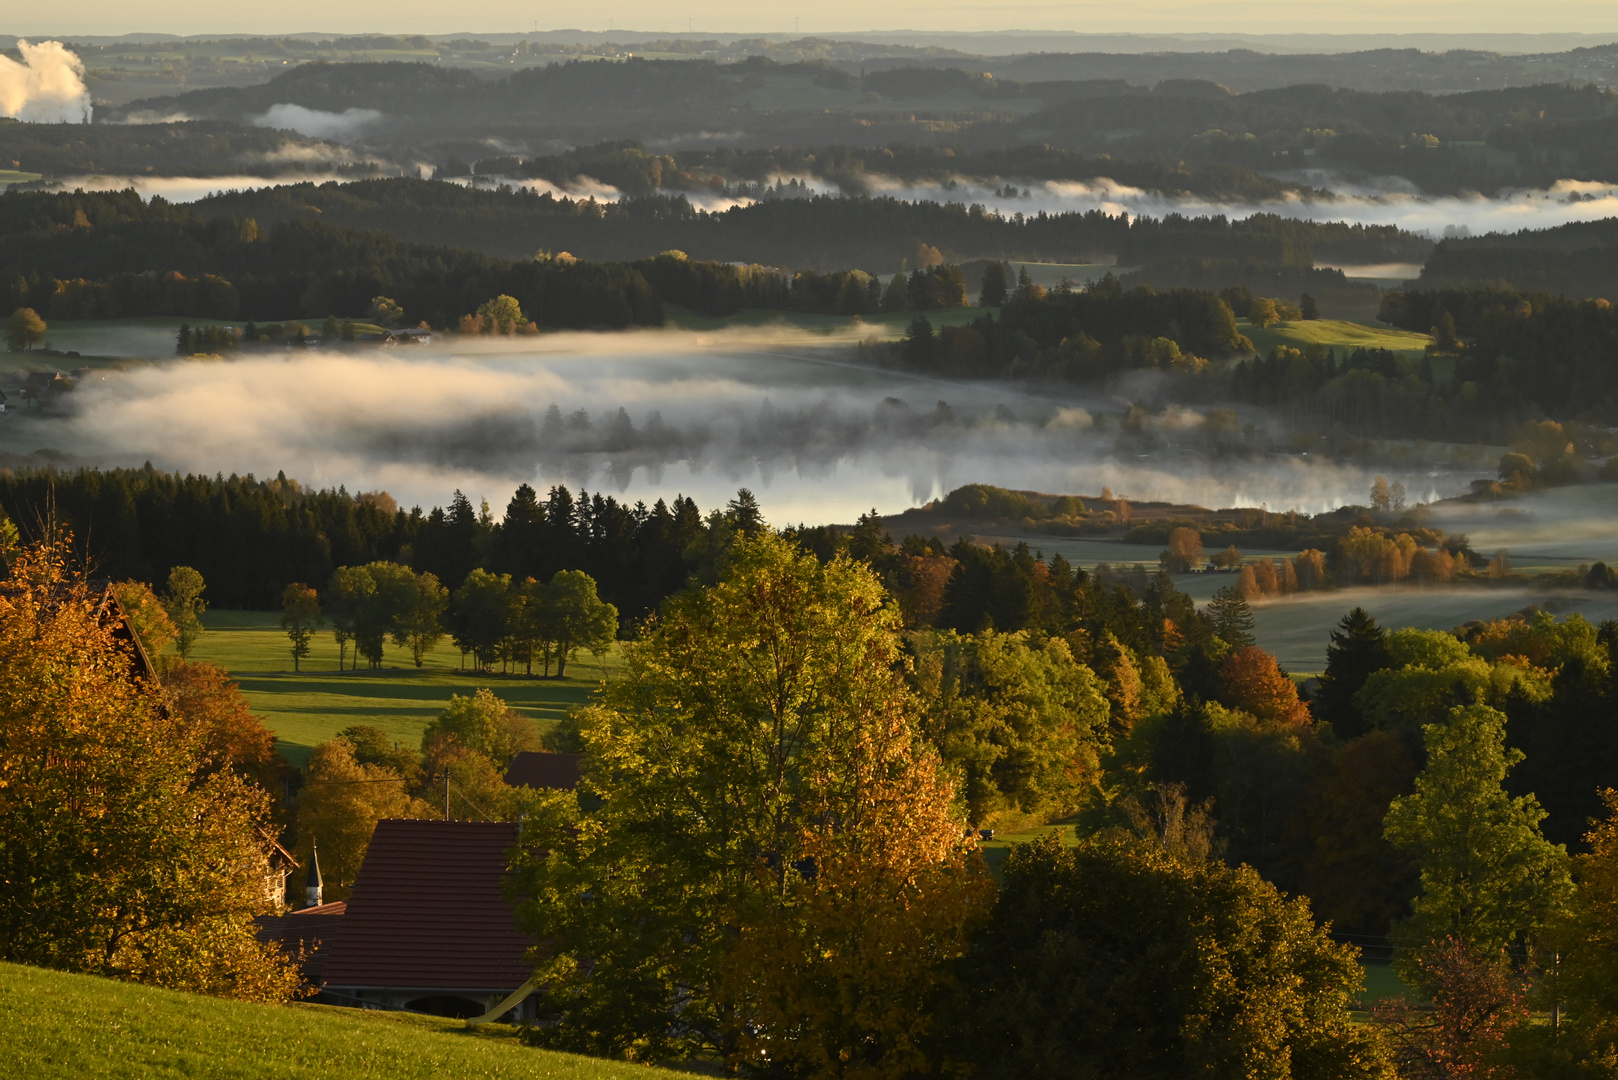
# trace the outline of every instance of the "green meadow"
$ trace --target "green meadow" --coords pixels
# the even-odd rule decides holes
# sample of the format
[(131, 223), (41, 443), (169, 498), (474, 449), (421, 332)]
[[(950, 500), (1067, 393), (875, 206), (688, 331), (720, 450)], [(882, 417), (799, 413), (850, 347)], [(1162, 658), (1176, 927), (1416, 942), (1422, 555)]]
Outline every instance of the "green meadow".
[(396, 1012), (379, 1012), (305, 1004), (277, 1005), (252, 1004), (10, 964), (0, 964), (0, 1021), (9, 1075), (37, 1080), (206, 1078), (210, 1080), (326, 1080), (426, 1080), (450, 1076), (462, 1080), (623, 1080), (680, 1076), (667, 1070), (528, 1048), (519, 1043), (515, 1027), (491, 1024), (469, 1031), (462, 1021)]
[(352, 724), (377, 726), (404, 745), (416, 747), (427, 723), (445, 708), (452, 694), (468, 695), (485, 686), (516, 709), (534, 718), (541, 731), (548, 730), (571, 707), (585, 703), (621, 662), (615, 653), (599, 660), (588, 653), (579, 653), (569, 665), (567, 679), (470, 671), (463, 667), (460, 653), (447, 639), (424, 658), (424, 667), (415, 669), (408, 651), (388, 644), (381, 669), (338, 670), (338, 650), (329, 628), (315, 637), (312, 655), (294, 673), (288, 640), (275, 612), (206, 611), (205, 630), (192, 651), (192, 659), (211, 661), (233, 674), (254, 710), (276, 736), (278, 749), (292, 765), (302, 766), (316, 746)]
[(1341, 350), (1358, 348), (1387, 349), (1406, 357), (1417, 358), (1422, 357), (1433, 338), (1428, 335), (1393, 329), (1373, 324), (1346, 320), (1321, 319), (1317, 320), (1280, 322), (1262, 329), (1244, 321), (1239, 323), (1240, 328), (1253, 342), (1256, 349), (1263, 355), (1278, 346), (1301, 348), (1312, 345)]

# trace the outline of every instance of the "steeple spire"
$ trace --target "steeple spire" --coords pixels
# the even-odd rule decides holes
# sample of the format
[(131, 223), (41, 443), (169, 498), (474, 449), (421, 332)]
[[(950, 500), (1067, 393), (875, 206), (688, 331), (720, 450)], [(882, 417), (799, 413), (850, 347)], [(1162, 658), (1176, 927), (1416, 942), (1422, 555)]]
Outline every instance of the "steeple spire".
[(318, 846), (312, 842), (311, 849), (311, 859), (306, 877), (305, 890), (305, 907), (316, 907), (322, 905), (323, 887), (323, 882), (318, 860)]

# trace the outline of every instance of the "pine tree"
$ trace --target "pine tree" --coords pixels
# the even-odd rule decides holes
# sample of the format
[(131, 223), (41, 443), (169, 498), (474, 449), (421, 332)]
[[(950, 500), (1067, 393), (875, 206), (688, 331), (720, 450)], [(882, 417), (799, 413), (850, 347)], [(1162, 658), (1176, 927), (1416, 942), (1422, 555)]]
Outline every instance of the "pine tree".
[(1247, 601), (1236, 586), (1225, 586), (1215, 592), (1207, 607), (1206, 614), (1217, 636), (1233, 649), (1244, 648), (1256, 644), (1253, 634), (1255, 621)]
[(1371, 674), (1390, 666), (1392, 661), (1386, 645), (1386, 633), (1363, 608), (1357, 607), (1342, 618), (1331, 634), (1327, 652), (1327, 663), (1313, 707), (1317, 718), (1331, 723), (1336, 734), (1343, 740), (1365, 734), (1364, 722), (1353, 700)]

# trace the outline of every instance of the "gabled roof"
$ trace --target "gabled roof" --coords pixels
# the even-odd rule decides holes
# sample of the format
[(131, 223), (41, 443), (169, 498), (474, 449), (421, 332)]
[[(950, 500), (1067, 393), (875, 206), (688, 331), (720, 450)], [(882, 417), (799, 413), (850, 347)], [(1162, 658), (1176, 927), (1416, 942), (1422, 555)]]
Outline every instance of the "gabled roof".
[(514, 823), (388, 819), (379, 822), (350, 895), (340, 934), (322, 965), (322, 980), (330, 987), (441, 990), (512, 990), (522, 985), (534, 973), (523, 957), (533, 942), (520, 933), (503, 893), (508, 857), (518, 838)]
[(343, 928), (346, 902), (338, 901), (274, 916), (265, 916), (254, 920), (259, 942), (279, 944), (286, 953), (293, 956), (303, 953), (303, 971), (306, 978), (315, 983), (322, 981), (324, 967)]
[(580, 779), (582, 755), (577, 754), (523, 751), (515, 756), (505, 775), (507, 785), (568, 790), (576, 789)]

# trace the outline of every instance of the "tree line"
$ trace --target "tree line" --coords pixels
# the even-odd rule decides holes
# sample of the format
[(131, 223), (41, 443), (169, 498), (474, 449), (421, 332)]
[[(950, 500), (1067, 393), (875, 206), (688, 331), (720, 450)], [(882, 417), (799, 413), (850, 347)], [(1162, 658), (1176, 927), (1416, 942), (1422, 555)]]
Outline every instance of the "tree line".
[(425, 656), (448, 632), (461, 653), (463, 666), (469, 656), (475, 670), (521, 665), (532, 676), (536, 660), (547, 677), (554, 659), (557, 678), (564, 678), (568, 661), (581, 648), (603, 655), (619, 634), (618, 608), (599, 599), (595, 580), (581, 570), (558, 570), (546, 583), (531, 577), (513, 582), (511, 576), (474, 568), (452, 592), (432, 573), (380, 560), (363, 566), (338, 567), (323, 593), (299, 581), (288, 585), (282, 592), (283, 626), (290, 640), (294, 669), (309, 655), (313, 633), (329, 620), (339, 652), (339, 671), (345, 666), (349, 643), (353, 644), (355, 669), (363, 656), (372, 669), (382, 665), (385, 640), (408, 650), (417, 669), (423, 666)]
[[(455, 698), (424, 735), (420, 755), (353, 728), (317, 750), (296, 812), (301, 845), (317, 826), (358, 852), (378, 816), (420, 816), (422, 771), (442, 769), (461, 793), (455, 810), (522, 820), (520, 917), (555, 947), (542, 966), (547, 1023), (525, 1033), (541, 1045), (656, 1061), (717, 1054), (743, 1066), (788, 1058), (810, 1076), (837, 1072), (848, 1059), (1061, 1076), (1074, 1067), (1169, 1075), (1191, 1054), (1209, 1055), (1213, 1075), (1247, 1075), (1255, 1055), (1293, 1062), (1275, 1075), (1340, 1075), (1391, 1056), (1539, 1054), (1518, 987), (1530, 984), (1564, 1009), (1562, 1053), (1599, 1056), (1612, 1011), (1604, 1005), (1603, 871), (1615, 854), (1605, 825), (1582, 841), (1578, 878), (1562, 844), (1578, 844), (1618, 771), (1609, 724), (1618, 629), (1544, 615), (1496, 620), (1446, 632), (1383, 629), (1357, 610), (1336, 627), (1319, 691), (1310, 702), (1252, 637), (1252, 615), (1235, 589), (1199, 609), (1163, 575), (1079, 571), (1034, 552), (890, 540), (872, 514), (853, 529), (770, 530), (755, 504), (741, 497), (710, 522), (708, 560), (636, 635), (608, 692), (544, 740), (586, 755), (582, 792), (476, 794), (499, 791), (499, 764), (536, 737), (490, 694)], [(122, 675), (90, 603), (61, 603), (67, 550), (11, 542), (4, 627), (25, 677), (5, 693), (31, 695), (49, 684), (38, 641), (70, 641), (105, 678), (6, 712), (7, 733), (51, 760), (69, 699), (107, 740), (146, 730), (151, 689)], [(169, 966), (150, 966), (135, 953), (61, 952), (58, 965), (250, 996), (290, 992), (276, 957), (246, 948), (253, 902), (245, 891), (223, 898), (270, 807), (208, 787), (176, 805), (177, 821), (200, 814), (235, 855), (200, 868), (184, 897), (212, 905), (215, 948), (201, 950), (189, 910), (153, 911), (135, 943), (168, 942)], [(1468, 1021), (1439, 1029), (1389, 1010), (1372, 1028), (1349, 1027), (1346, 1009), (1359, 975), (1350, 950), (1328, 940), (1319, 917), (1346, 931), (1389, 935), (1404, 976)], [(66, 835), (36, 832), (30, 812), (70, 793), (32, 774), (0, 790), (0, 823), (34, 865), (56, 867)], [(205, 758), (188, 725), (115, 750), (119, 770), (191, 786)], [(1077, 847), (1052, 842), (1015, 849), (995, 889), (965, 829), (1022, 827), (1067, 821)], [(95, 896), (68, 890), (48, 904), (63, 943), (95, 942)], [(35, 928), (7, 926), (4, 956), (41, 962)], [(114, 895), (132, 879), (83, 851), (74, 863)], [(1222, 1018), (1217, 1035), (1184, 1026), (1213, 1009)], [(1056, 1023), (1027, 1024), (1062, 989)], [(95, 798), (120, 800), (129, 788), (109, 784)], [(1250, 1011), (1284, 1018), (1254, 1028)]]
[(687, 252), (693, 259), (825, 270), (862, 268), (875, 273), (895, 269), (923, 242), (939, 249), (950, 262), (993, 257), (1052, 262), (1087, 261), (1088, 256), (1113, 254), (1122, 266), (1180, 257), (1249, 258), (1307, 266), (1312, 259), (1352, 262), (1415, 261), (1423, 257), (1431, 242), (1397, 230), (1300, 221), (1262, 214), (1243, 219), (1130, 216), (1091, 211), (996, 214), (981, 206), (864, 196), (769, 199), (708, 214), (682, 195), (656, 193), (608, 204), (535, 193), (528, 189), (476, 189), (404, 178), (286, 186), (211, 196), (192, 205), (205, 217), (252, 218), (266, 225), (310, 218), (360, 229), (379, 230), (412, 242), (467, 248), (506, 258), (524, 258), (538, 249), (569, 251), (582, 258), (636, 260), (670, 248)]
[(0, 195), (0, 257), (17, 270), (0, 274), (0, 308), (27, 309), (52, 319), (169, 315), (258, 320), (371, 316), (379, 298), (387, 297), (394, 320), (452, 328), (497, 296), (510, 296), (540, 328), (661, 325), (664, 299), (712, 315), (732, 314), (740, 306), (841, 314), (947, 307), (965, 303), (964, 281), (958, 268), (919, 265), (905, 281), (881, 283), (861, 271), (787, 273), (755, 265), (734, 266), (694, 261), (675, 250), (630, 264), (585, 262), (565, 252), (513, 262), (449, 248), (433, 248), (318, 222), (291, 221), (262, 233), (254, 219), (205, 219), (157, 199), (146, 204), (130, 193)]

